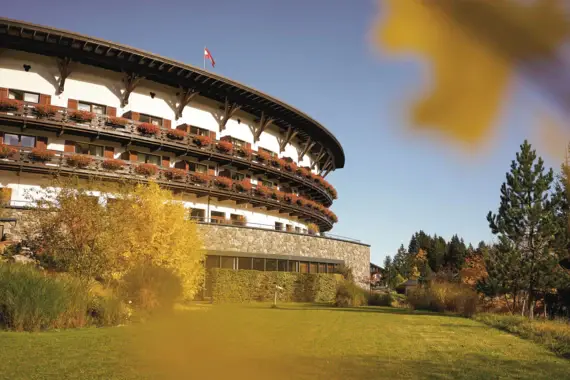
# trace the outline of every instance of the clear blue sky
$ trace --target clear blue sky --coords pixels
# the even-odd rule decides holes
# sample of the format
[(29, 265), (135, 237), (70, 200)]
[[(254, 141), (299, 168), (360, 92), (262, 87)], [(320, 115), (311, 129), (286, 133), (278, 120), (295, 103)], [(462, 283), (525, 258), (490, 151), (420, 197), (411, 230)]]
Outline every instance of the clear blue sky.
[[(519, 88), (497, 124), (496, 138), (488, 149), (476, 155), (463, 154), (461, 149), (442, 144), (437, 135), (409, 133), (404, 100), (424, 83), (428, 83), (426, 66), (420, 57), (389, 57), (376, 53), (369, 44), (368, 36), (377, 12), (376, 2), (369, 0), (348, 1), (302, 0), (132, 1), (57, 1), (28, 0), (24, 2), (10, 2), (2, 7), (3, 16), (65, 29), (129, 45), (201, 67), (203, 47), (207, 46), (216, 60), (216, 72), (259, 89), (294, 105), (318, 120), (337, 136), (346, 151), (346, 166), (327, 177), (338, 188), (339, 198), (332, 207), (340, 218), (332, 233), (357, 238), (372, 245), (372, 262), (381, 263), (385, 255), (394, 253), (402, 242), (407, 246), (411, 234), (420, 229), (449, 238), (455, 233), (474, 243), (492, 238), (485, 217), (487, 212), (498, 208), (500, 186), (520, 143), (527, 137), (533, 142), (534, 108), (530, 107), (532, 94)], [(559, 162), (547, 159), (547, 165), (558, 168)]]

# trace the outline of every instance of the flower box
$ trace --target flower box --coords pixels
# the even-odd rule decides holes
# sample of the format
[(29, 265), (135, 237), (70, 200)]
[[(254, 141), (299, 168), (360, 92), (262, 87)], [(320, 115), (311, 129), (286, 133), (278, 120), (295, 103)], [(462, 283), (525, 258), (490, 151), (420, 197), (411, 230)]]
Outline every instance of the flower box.
[(232, 188), (233, 182), (230, 178), (224, 177), (216, 177), (215, 179), (215, 183), (218, 187), (226, 189)]
[(170, 180), (175, 180), (179, 181), (185, 179), (186, 177), (187, 172), (185, 170), (176, 168), (172, 168), (167, 170), (164, 172), (165, 177)]
[(303, 177), (310, 178), (311, 176), (311, 172), (305, 168), (301, 167), (297, 167), (297, 171), (296, 169), (297, 174)]
[(300, 206), (304, 206), (306, 204), (306, 200), (305, 199), (301, 197), (297, 197), (296, 202), (297, 205)]
[(78, 154), (72, 154), (74, 155), (67, 156), (66, 161), (68, 165), (74, 167), (83, 169), (89, 166), (89, 165), (93, 160), (91, 156)]
[(70, 111), (69, 113), (69, 117), (73, 120), (77, 122), (83, 123), (86, 122), (90, 122), (95, 118), (95, 114), (87, 111), (83, 111), (77, 110), (79, 111)]
[(149, 123), (141, 123), (137, 125), (137, 130), (142, 134), (148, 136), (154, 136), (158, 134), (160, 130), (159, 126)]
[(209, 175), (205, 173), (201, 173), (196, 172), (191, 175), (192, 180), (196, 183), (203, 184), (209, 183), (210, 177)]
[(0, 102), (0, 111), (14, 111), (18, 110), (21, 106), (22, 104), (20, 101), (12, 99), (1, 99)]
[(147, 163), (142, 163), (138, 165), (137, 165), (134, 170), (136, 174), (147, 176), (152, 176), (156, 175), (158, 171), (158, 167), (156, 165)]
[(276, 156), (272, 156), (270, 160), (272, 166), (279, 168), (283, 167), (286, 162), (278, 157)]
[(287, 203), (291, 204), (295, 204), (298, 197), (297, 195), (290, 193), (288, 193), (284, 195), (284, 199)]
[(54, 106), (50, 105), (37, 105), (35, 106), (34, 107), (34, 112), (40, 117), (53, 117), (58, 112), (58, 108)]
[(128, 125), (130, 121), (128, 119), (120, 117), (108, 117), (107, 121), (105, 122), (109, 125), (117, 127), (124, 127)]
[(45, 162), (49, 161), (55, 157), (55, 153), (53, 151), (45, 149), (38, 148), (34, 148), (30, 153), (30, 156), (33, 160), (38, 161)]
[(240, 156), (250, 159), (252, 155), (252, 149), (246, 146), (242, 146), (238, 148), (237, 147), (237, 151)]
[(269, 153), (260, 150), (260, 151), (257, 152), (258, 161), (266, 163), (270, 161), (271, 160), (271, 156)]
[(0, 145), (0, 158), (7, 158), (12, 157), (15, 153), (16, 155), (17, 150), (14, 148), (4, 144)]
[(231, 142), (222, 140), (217, 143), (216, 147), (220, 152), (225, 153), (229, 153), (231, 152), (233, 148), (233, 144)]
[(298, 167), (297, 166), (294, 162), (289, 162), (285, 161), (284, 165), (282, 167), (286, 170), (293, 173), (296, 172)]
[(247, 192), (251, 191), (252, 187), (251, 183), (249, 179), (245, 179), (236, 183), (236, 189), (241, 192)]
[(206, 147), (211, 145), (212, 144), (212, 140), (209, 136), (195, 135), (193, 138), (193, 142), (200, 147)]
[(103, 169), (111, 171), (116, 171), (121, 169), (126, 165), (124, 161), (117, 159), (108, 159), (104, 161), (103, 161), (101, 165)]
[(174, 140), (183, 140), (186, 135), (186, 132), (182, 130), (175, 129), (171, 129), (166, 133), (168, 138)]
[(273, 190), (263, 185), (258, 185), (255, 189), (255, 194), (264, 197), (266, 197), (270, 195), (272, 191)]

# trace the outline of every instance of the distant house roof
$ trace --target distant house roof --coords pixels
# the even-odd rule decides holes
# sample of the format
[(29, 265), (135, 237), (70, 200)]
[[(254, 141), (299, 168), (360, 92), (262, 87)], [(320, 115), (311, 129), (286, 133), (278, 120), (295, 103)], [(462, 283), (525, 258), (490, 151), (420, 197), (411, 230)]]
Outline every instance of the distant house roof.
[(373, 269), (380, 269), (380, 270), (383, 268), (378, 265), (371, 263), (370, 264), (370, 268)]

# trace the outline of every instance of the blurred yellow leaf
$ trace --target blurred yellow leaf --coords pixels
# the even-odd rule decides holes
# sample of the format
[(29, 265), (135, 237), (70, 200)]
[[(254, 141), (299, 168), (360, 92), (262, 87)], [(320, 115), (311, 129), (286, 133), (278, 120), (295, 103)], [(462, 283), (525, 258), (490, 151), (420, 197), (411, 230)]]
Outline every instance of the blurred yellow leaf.
[(532, 2), (512, 0), (439, 0), (435, 1), (411, 0), (383, 0), (381, 9), (384, 19), (377, 22), (374, 32), (375, 44), (391, 53), (408, 50), (422, 54), (431, 61), (432, 77), (432, 87), (413, 105), (412, 120), (414, 126), (436, 130), (461, 141), (472, 143), (479, 142), (488, 135), (505, 101), (507, 88), (518, 64), (532, 60), (551, 58), (570, 30), (561, 2), (556, 0), (536, 0)]

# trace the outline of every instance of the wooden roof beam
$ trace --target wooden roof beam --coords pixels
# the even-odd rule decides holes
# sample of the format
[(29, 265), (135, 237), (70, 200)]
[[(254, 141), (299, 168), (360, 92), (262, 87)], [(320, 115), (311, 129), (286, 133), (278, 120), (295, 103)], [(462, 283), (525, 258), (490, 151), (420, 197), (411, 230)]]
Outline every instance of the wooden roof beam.
[(290, 143), (295, 136), (296, 136), (298, 132), (293, 130), (294, 129), (290, 126), (289, 126), (285, 135), (286, 136), (279, 138), (278, 136), (278, 141), (280, 149), (280, 153), (284, 152), (286, 145)]
[(325, 151), (323, 146), (321, 146), (321, 148), (317, 156), (316, 155), (316, 159), (314, 159), (311, 165), (311, 169), (313, 169), (318, 162), (326, 155), (326, 151)]
[(310, 138), (306, 141), (305, 145), (302, 150), (298, 157), (298, 161), (300, 162), (308, 151), (317, 143), (315, 142), (313, 142)]
[(178, 104), (176, 110), (176, 120), (177, 120), (182, 117), (182, 115), (184, 108), (200, 93), (192, 89), (188, 88), (188, 89), (180, 91), (181, 92), (177, 93), (178, 97)]
[(235, 103), (231, 103), (226, 96), (224, 104), (223, 111), (222, 113), (212, 113), (218, 123), (219, 127), (219, 132), (221, 132), (225, 129), (227, 121), (242, 107)]
[(56, 94), (57, 95), (63, 94), (66, 79), (71, 73), (71, 60), (68, 56), (64, 58), (57, 58), (57, 64), (59, 73), (58, 88)]
[(259, 141), (261, 133), (266, 130), (268, 126), (274, 122), (274, 119), (266, 116), (264, 112), (262, 112), (261, 118), (256, 122), (258, 123), (254, 123), (249, 127), (251, 128), (254, 139), (254, 143), (258, 141)]
[(121, 107), (125, 107), (128, 103), (129, 96), (139, 83), (141, 79), (145, 78), (134, 73), (125, 73), (123, 77), (122, 81), (124, 85), (124, 91), (121, 102)]

